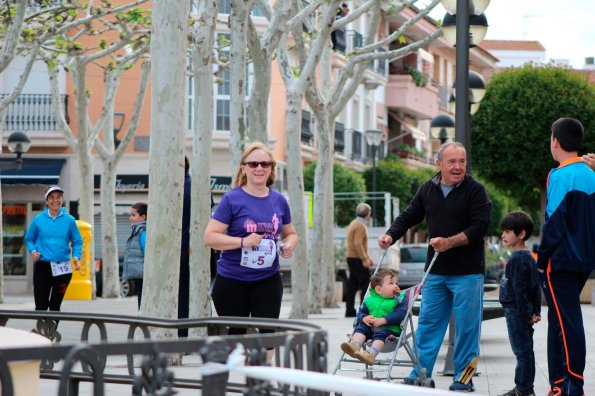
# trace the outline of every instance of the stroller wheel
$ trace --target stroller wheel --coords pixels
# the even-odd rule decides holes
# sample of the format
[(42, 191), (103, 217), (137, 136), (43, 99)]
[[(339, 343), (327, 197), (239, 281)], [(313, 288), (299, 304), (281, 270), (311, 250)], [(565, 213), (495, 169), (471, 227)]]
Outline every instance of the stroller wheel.
[(435, 388), (435, 383), (433, 379), (431, 378), (426, 378), (421, 385), (421, 386), (431, 388)]

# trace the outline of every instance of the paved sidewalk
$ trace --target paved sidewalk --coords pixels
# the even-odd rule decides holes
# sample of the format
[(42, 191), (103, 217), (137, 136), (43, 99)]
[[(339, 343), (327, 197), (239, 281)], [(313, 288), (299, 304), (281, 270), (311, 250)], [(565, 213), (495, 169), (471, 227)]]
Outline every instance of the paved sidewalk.
[[(481, 356), (478, 371), (479, 375), (474, 378), (477, 394), (488, 395), (498, 395), (512, 388), (514, 375), (515, 361), (508, 340), (504, 317), (483, 322), (481, 342)], [(352, 318), (343, 318), (344, 306), (341, 302), (337, 308), (324, 309), (322, 314), (311, 315), (308, 319), (327, 330), (329, 337), (329, 373), (333, 370), (341, 354), (339, 346), (346, 338), (346, 334), (352, 330)], [(80, 312), (136, 315), (136, 297), (129, 298), (109, 299), (98, 298), (92, 301), (63, 301), (62, 312)], [(548, 389), (547, 380), (546, 340), (547, 334), (547, 307), (543, 307), (542, 314), (543, 319), (535, 328), (536, 377), (535, 386), (536, 395), (545, 395)], [(587, 341), (587, 364), (585, 372), (586, 384), (585, 395), (595, 395), (595, 305), (582, 305)], [(0, 304), (0, 310), (34, 310), (32, 295), (7, 295), (4, 304)], [(443, 368), (447, 348), (445, 344), (440, 352), (433, 377), (438, 389), (447, 389), (452, 381), (452, 377), (443, 376), (438, 373)], [(63, 323), (60, 328), (62, 335), (62, 342), (76, 342), (80, 334), (80, 325)], [(109, 329), (109, 340), (125, 340), (127, 333), (127, 327), (119, 326)], [(57, 381), (42, 381), (40, 395), (56, 395)], [(116, 386), (108, 386), (106, 391), (113, 395), (130, 394), (130, 387)], [(290, 313), (291, 295), (286, 293), (283, 303), (281, 317), (286, 319)], [(19, 321), (9, 322), (7, 326), (30, 330), (34, 327), (34, 322)], [(198, 361), (193, 361), (191, 355), (185, 362), (184, 372), (197, 371)], [(124, 370), (124, 358), (121, 362), (109, 363), (110, 368)], [(92, 394), (89, 388), (82, 384), (80, 395)], [(406, 376), (410, 370), (406, 368), (400, 368), (398, 373)], [(361, 374), (347, 373), (342, 372), (337, 375), (361, 376)], [(177, 394), (184, 395), (197, 393), (184, 390)]]

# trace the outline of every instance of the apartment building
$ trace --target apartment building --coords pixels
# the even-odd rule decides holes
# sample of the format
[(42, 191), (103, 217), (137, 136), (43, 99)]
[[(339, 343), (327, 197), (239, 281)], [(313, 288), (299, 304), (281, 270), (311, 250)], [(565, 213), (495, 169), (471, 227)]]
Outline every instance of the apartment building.
[[(371, 165), (372, 151), (366, 142), (365, 131), (372, 129), (385, 131), (385, 140), (378, 151), (381, 159), (389, 152), (402, 156), (409, 166), (432, 166), (432, 156), (438, 145), (429, 136), (429, 122), (435, 115), (448, 112), (448, 101), (455, 74), (455, 51), (444, 38), (439, 38), (425, 48), (396, 61), (375, 61), (370, 64), (359, 87), (335, 122), (335, 160), (360, 172)], [(26, 292), (32, 290), (32, 264), (21, 239), (32, 217), (44, 209), (43, 192), (48, 184), (59, 184), (64, 188), (67, 210), (76, 215), (79, 196), (79, 163), (58, 127), (52, 114), (46, 65), (36, 64), (20, 98), (9, 107), (4, 127), (4, 147), (8, 135), (15, 130), (27, 131), (32, 141), (31, 150), (26, 154), (22, 171), (1, 171), (3, 209), (5, 292)], [(137, 132), (117, 170), (117, 205), (119, 248), (122, 253), (129, 231), (129, 206), (135, 202), (147, 200), (148, 184), (150, 128), (150, 87)], [(228, 189), (231, 182), (229, 143), (230, 108), (229, 72), (223, 72), (223, 82), (214, 85), (213, 134), (211, 184), (216, 200)], [(274, 64), (269, 104), (269, 141), (278, 161), (278, 189), (286, 190), (285, 150), (285, 87), (277, 68)], [(131, 119), (133, 100), (140, 74), (140, 68), (136, 66), (123, 77), (116, 99), (114, 132), (120, 139)], [(363, 35), (369, 19), (364, 17), (337, 31), (335, 47), (332, 57), (333, 73), (339, 73), (346, 64), (346, 54), (363, 44)], [(302, 157), (305, 163), (315, 160), (317, 155), (317, 139), (311, 111), (304, 105), (302, 117), (301, 142)], [(470, 50), (471, 69), (487, 76), (495, 69), (497, 59), (483, 48), (478, 47)], [(93, 95), (90, 108), (91, 119), (96, 119), (101, 111), (100, 101), (103, 95), (102, 73), (99, 68), (89, 70), (89, 89)], [(398, 15), (384, 17), (377, 37), (385, 37), (417, 13), (413, 7)], [(24, 60), (18, 58), (0, 77), (0, 95), (9, 94), (24, 65)], [(101, 161), (95, 157), (95, 199), (96, 205), (94, 231), (96, 252), (100, 252), (101, 219), (99, 211), (99, 194)], [(405, 33), (406, 42), (415, 42), (436, 30), (435, 21), (425, 17)], [(60, 75), (60, 83), (66, 118), (70, 119), (75, 112), (72, 81), (65, 75)], [(188, 106), (179, 114), (187, 120), (186, 151), (191, 157), (192, 104), (195, 96), (190, 79), (186, 92)], [(231, 9), (230, 0), (219, 0), (220, 22), (217, 27), (217, 34), (228, 34), (226, 18)], [(252, 15), (257, 28), (266, 28), (266, 19), (256, 10)], [(353, 11), (362, 1), (354, 0), (346, 2)], [(386, 51), (397, 48), (400, 44), (393, 43)], [(13, 159), (1, 158), (4, 163)]]

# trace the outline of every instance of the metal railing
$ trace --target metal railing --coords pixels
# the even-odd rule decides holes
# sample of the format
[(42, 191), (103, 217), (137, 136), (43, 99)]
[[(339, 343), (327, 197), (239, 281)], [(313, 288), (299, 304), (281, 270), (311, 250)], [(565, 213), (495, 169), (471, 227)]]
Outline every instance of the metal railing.
[[(176, 378), (174, 373), (179, 372), (169, 364), (168, 358), (175, 354), (198, 355), (203, 366), (208, 362), (225, 363), (233, 349), (240, 343), (247, 352), (245, 366), (273, 366), (324, 373), (327, 366), (328, 334), (318, 326), (303, 321), (230, 317), (172, 320), (132, 316), (54, 312), (0, 310), (0, 325), (5, 326), (8, 321), (23, 320), (37, 320), (36, 327), (33, 331), (51, 340), (55, 345), (43, 347), (6, 348), (0, 351), (0, 377), (2, 395), (11, 396), (15, 393), (8, 363), (34, 360), (41, 361), (41, 379), (59, 380), (58, 395), (77, 395), (80, 382), (93, 383), (94, 395), (104, 395), (106, 383), (132, 386), (132, 394), (154, 394), (149, 391), (159, 389), (161, 394), (173, 394), (173, 388), (201, 389), (203, 394), (222, 395), (228, 392), (248, 394), (276, 394), (317, 395), (321, 392), (283, 384), (281, 379), (275, 383), (246, 377), (243, 383), (236, 378), (231, 383), (228, 372), (202, 373), (202, 378), (198, 369), (191, 378)], [(175, 341), (151, 340), (151, 332), (180, 328), (202, 328), (208, 336)], [(57, 325), (66, 326), (70, 322), (82, 324), (79, 343), (61, 345), (61, 336)], [(128, 374), (118, 374), (106, 369), (106, 362), (118, 357), (126, 357)], [(108, 338), (108, 323), (112, 330), (114, 325), (127, 326), (127, 339), (115, 341)], [(229, 328), (245, 328), (249, 334), (232, 336), (226, 335)], [(99, 342), (89, 343), (90, 331), (96, 327), (99, 333)], [(267, 362), (267, 350), (275, 349), (273, 362)], [(136, 370), (135, 357), (142, 358), (141, 370)], [(142, 331), (143, 341), (135, 341), (136, 330)], [(172, 392), (163, 393), (166, 388)]]
[[(4, 122), (4, 129), (7, 131), (21, 130), (26, 131), (57, 131), (57, 123), (53, 114), (51, 94), (20, 94), (13, 102), (8, 105)], [(66, 122), (69, 123), (68, 106), (68, 95), (61, 95), (61, 99), (65, 114)], [(9, 95), (7, 94), (0, 94), (0, 101)]]
[(345, 54), (346, 52), (347, 47), (346, 34), (346, 30), (343, 28), (339, 29), (337, 29), (333, 31), (331, 35), (331, 39), (333, 43), (333, 49), (336, 51), (340, 52), (341, 54)]

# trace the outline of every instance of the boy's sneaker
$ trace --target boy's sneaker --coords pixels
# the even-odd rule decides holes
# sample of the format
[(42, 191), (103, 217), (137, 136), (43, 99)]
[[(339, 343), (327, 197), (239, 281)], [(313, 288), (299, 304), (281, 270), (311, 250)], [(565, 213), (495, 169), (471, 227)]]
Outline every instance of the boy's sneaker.
[(518, 390), (516, 387), (511, 390), (499, 396), (535, 396), (533, 391), (525, 391), (525, 392)]
[(560, 388), (556, 386), (549, 390), (548, 391), (547, 396), (560, 396), (562, 393)]
[(452, 391), (471, 392), (473, 392), (476, 390), (471, 379), (467, 384), (457, 381), (453, 382), (449, 387), (449, 390)]
[(410, 377), (406, 377), (402, 382), (402, 384), (409, 385), (415, 385), (415, 386), (419, 385), (419, 380), (416, 378)]
[(351, 357), (354, 358), (356, 357), (355, 354), (360, 348), (360, 346), (353, 342), (343, 342), (341, 345), (341, 350)]
[(356, 352), (355, 351), (354, 356), (355, 358), (365, 363), (370, 366), (374, 365), (375, 363), (375, 355), (370, 352), (367, 350), (360, 350)]

